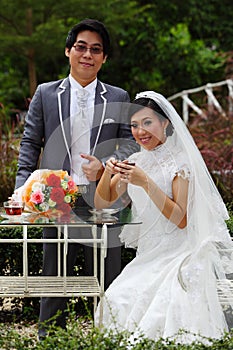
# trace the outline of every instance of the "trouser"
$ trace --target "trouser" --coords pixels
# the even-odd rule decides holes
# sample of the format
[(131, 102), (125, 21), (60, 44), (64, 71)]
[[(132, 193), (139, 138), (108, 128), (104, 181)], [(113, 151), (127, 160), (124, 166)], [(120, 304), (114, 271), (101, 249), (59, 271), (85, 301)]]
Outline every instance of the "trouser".
[[(105, 260), (105, 290), (109, 285), (117, 276), (121, 270), (121, 246), (119, 238), (120, 227), (108, 228), (108, 245), (107, 256)], [(42, 297), (40, 305), (40, 312), (39, 321), (42, 329), (44, 323), (53, 317), (58, 314), (56, 318), (56, 325), (66, 328), (66, 313), (68, 298), (64, 297)], [(83, 274), (86, 275), (93, 275), (93, 250), (91, 246), (72, 243), (68, 243), (67, 262), (67, 276), (74, 275), (74, 267), (76, 263), (77, 256), (81, 251), (81, 247), (83, 250), (84, 259)], [(43, 265), (42, 274), (45, 276), (56, 276), (58, 272), (57, 259), (58, 248), (56, 243), (44, 243), (43, 248)], [(68, 236), (73, 237), (82, 238), (91, 237), (91, 228), (79, 227), (81, 228), (69, 228)], [(44, 228), (43, 233), (44, 238), (57, 238), (57, 228)], [(62, 248), (61, 250), (61, 260), (63, 263)], [(97, 234), (99, 235), (101, 228), (98, 228)], [(61, 262), (61, 274), (62, 272), (62, 264)]]

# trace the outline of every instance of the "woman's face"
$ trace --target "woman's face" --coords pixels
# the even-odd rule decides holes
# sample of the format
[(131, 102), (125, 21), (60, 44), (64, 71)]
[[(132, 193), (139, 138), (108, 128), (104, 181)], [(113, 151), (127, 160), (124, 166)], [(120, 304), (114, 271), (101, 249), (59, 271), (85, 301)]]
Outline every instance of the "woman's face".
[(146, 107), (141, 110), (135, 113), (131, 118), (131, 130), (136, 142), (148, 150), (152, 150), (153, 149), (164, 142), (165, 142), (166, 138), (164, 133), (164, 129), (168, 126), (169, 122), (167, 119), (163, 120), (162, 122), (152, 109)]

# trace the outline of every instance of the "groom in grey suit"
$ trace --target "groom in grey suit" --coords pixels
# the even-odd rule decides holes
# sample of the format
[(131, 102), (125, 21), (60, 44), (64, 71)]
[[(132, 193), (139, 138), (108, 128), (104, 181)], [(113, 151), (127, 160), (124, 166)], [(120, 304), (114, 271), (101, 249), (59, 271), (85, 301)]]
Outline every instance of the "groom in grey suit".
[[(96, 185), (102, 174), (106, 160), (112, 157), (123, 160), (139, 149), (132, 137), (127, 120), (126, 106), (129, 101), (129, 95), (125, 90), (101, 82), (97, 77), (98, 72), (106, 61), (110, 47), (109, 35), (103, 23), (90, 19), (85, 19), (76, 25), (69, 31), (66, 41), (65, 55), (69, 58), (70, 72), (68, 77), (62, 80), (46, 83), (39, 85), (32, 99), (26, 119), (25, 126), (20, 148), (16, 181), (16, 189), (22, 186), (33, 171), (38, 168), (67, 170), (80, 188), (82, 195), (78, 198), (77, 207), (87, 209), (93, 206), (93, 198)], [(46, 298), (41, 298), (40, 311), (40, 324), (44, 324), (61, 309), (61, 313), (56, 319), (57, 325), (66, 328), (65, 314), (67, 299), (63, 298)], [(106, 262), (106, 288), (110, 283), (120, 272), (121, 266), (121, 249), (116, 235), (108, 251)], [(43, 275), (57, 275), (57, 250), (55, 244), (44, 244), (43, 253)], [(77, 99), (80, 95), (85, 95), (86, 110), (88, 110), (86, 124), (88, 139), (84, 142), (75, 143), (74, 137), (80, 130), (82, 123), (80, 115), (82, 108)], [(78, 251), (78, 245), (72, 244), (69, 248), (67, 260), (67, 274), (72, 275)], [(88, 273), (92, 274), (90, 247), (86, 247), (85, 264)], [(56, 238), (56, 228), (46, 228), (43, 233), (44, 237)], [(39, 329), (39, 337), (46, 336), (46, 330), (42, 325)], [(80, 146), (81, 152), (76, 150)]]

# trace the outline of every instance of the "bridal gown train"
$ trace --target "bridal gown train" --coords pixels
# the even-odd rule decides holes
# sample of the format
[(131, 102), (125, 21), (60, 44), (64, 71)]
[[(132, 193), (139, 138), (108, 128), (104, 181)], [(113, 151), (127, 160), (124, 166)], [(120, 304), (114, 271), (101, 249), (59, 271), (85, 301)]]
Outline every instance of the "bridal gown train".
[[(216, 276), (213, 267), (214, 262), (217, 257), (217, 252), (215, 244), (208, 240), (204, 241), (197, 251), (191, 255), (193, 248), (188, 237), (187, 228), (180, 229), (164, 217), (141, 187), (128, 184), (128, 191), (133, 203), (133, 216), (142, 220), (142, 225), (126, 225), (121, 234), (121, 240), (129, 247), (137, 247), (136, 257), (125, 267), (121, 274), (117, 277), (106, 291), (104, 299), (103, 326), (117, 330), (128, 330), (137, 334), (141, 332), (146, 336), (155, 340), (160, 338), (175, 337), (179, 329), (209, 337), (220, 337), (228, 328), (216, 291)], [(152, 151), (144, 150), (131, 156), (130, 159), (136, 162), (136, 165), (142, 168), (168, 196), (172, 197), (172, 181), (176, 175), (190, 178), (192, 175), (185, 158), (181, 152), (172, 153), (172, 142), (169, 137), (165, 143)], [(191, 334), (185, 334), (185, 341), (189, 342), (195, 339)], [(99, 319), (99, 307), (94, 317), (97, 323)]]

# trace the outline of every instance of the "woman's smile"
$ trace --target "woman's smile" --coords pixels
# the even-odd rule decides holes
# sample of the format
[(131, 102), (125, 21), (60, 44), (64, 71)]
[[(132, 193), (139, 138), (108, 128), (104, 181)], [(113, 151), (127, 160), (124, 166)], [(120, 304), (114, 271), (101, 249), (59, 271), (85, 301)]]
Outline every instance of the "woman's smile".
[(148, 137), (150, 136), (146, 137), (140, 138), (141, 143), (144, 144), (148, 144), (151, 140), (152, 137)]

